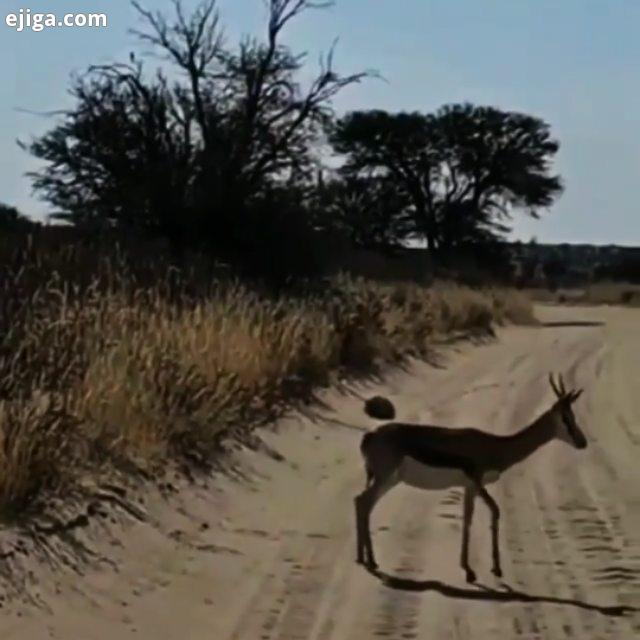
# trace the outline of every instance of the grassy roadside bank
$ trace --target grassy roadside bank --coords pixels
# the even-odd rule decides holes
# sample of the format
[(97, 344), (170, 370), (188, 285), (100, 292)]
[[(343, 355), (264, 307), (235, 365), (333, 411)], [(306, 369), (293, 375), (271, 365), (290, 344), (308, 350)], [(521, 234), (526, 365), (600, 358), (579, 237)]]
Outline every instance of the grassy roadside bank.
[(473, 290), (450, 283), (439, 283), (427, 289), (411, 284), (385, 284), (342, 276), (302, 294), (271, 296), (231, 279), (212, 279), (204, 270), (181, 274), (157, 261), (141, 264), (76, 248), (63, 247), (43, 253), (33, 247), (23, 247), (20, 254), (4, 261), (0, 285), (0, 511), (5, 520), (37, 510), (41, 497), (71, 492), (91, 478), (107, 478), (116, 469), (149, 476), (160, 474), (170, 460), (206, 465), (223, 433), (275, 418), (292, 399), (301, 398), (314, 387), (329, 384), (335, 372), (357, 375), (377, 364), (395, 363), (407, 355), (422, 356), (436, 337), (463, 332), (488, 332), (492, 324), (532, 322), (530, 301), (512, 290)]

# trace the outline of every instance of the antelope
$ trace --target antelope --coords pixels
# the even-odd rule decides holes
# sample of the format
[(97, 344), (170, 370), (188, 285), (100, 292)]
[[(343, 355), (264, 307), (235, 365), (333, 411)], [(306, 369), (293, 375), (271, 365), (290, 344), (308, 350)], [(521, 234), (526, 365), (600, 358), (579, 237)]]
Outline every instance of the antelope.
[[(470, 529), (474, 511), (475, 497), (480, 496), (491, 513), (492, 573), (498, 577), (502, 576), (499, 545), (499, 529), (500, 511), (498, 505), (485, 487), (496, 482), (504, 471), (525, 460), (539, 448), (554, 439), (558, 439), (580, 450), (587, 446), (587, 439), (577, 423), (572, 406), (582, 393), (583, 389), (567, 391), (561, 374), (556, 384), (553, 374), (549, 374), (549, 381), (556, 398), (552, 406), (523, 429), (511, 435), (496, 435), (473, 428), (452, 428), (394, 422), (388, 422), (364, 434), (360, 447), (364, 459), (366, 472), (366, 489), (355, 498), (357, 544), (357, 562), (373, 571), (377, 569), (370, 532), (370, 516), (375, 505), (391, 488), (400, 483), (428, 490), (440, 490), (458, 487), (464, 488), (462, 538), (460, 562), (468, 583), (476, 582), (476, 574), (470, 566), (468, 558)], [(381, 414), (389, 415), (389, 405), (382, 411), (370, 411), (369, 416), (380, 419), (387, 419)], [(380, 406), (377, 402), (367, 406), (365, 410)]]

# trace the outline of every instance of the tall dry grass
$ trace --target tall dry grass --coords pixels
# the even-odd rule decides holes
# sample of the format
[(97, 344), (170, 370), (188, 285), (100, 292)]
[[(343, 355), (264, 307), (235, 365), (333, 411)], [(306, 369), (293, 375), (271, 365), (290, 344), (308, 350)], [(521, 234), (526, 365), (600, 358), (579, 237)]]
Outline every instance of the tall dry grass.
[(384, 284), (341, 276), (303, 295), (273, 297), (230, 279), (212, 278), (206, 269), (180, 274), (158, 259), (147, 261), (79, 245), (42, 246), (28, 242), (17, 249), (0, 249), (0, 514), (21, 513), (42, 495), (71, 488), (90, 476), (124, 467), (151, 473), (173, 457), (205, 462), (213, 453), (221, 435), (276, 415), (291, 396), (299, 395), (315, 385), (328, 383), (335, 370), (364, 371), (375, 362), (393, 362), (409, 354), (422, 356), (437, 336), (489, 330), (492, 323), (532, 321), (531, 304), (515, 292), (503, 290), (476, 291), (444, 282), (427, 289), (411, 284)]

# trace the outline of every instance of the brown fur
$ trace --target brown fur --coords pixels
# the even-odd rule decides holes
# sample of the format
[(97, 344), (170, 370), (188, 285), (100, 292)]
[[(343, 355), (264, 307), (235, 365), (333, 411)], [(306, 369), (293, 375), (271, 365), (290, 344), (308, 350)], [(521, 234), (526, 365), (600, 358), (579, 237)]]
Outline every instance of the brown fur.
[(554, 438), (562, 439), (579, 449), (586, 447), (587, 441), (576, 421), (571, 405), (581, 396), (581, 391), (566, 391), (561, 376), (557, 385), (550, 376), (551, 385), (557, 397), (556, 402), (528, 426), (512, 435), (505, 436), (497, 435), (474, 428), (453, 428), (395, 422), (389, 422), (364, 435), (360, 447), (365, 463), (367, 477), (366, 488), (356, 499), (356, 517), (358, 542), (357, 555), (359, 562), (375, 567), (369, 524), (370, 515), (377, 501), (391, 488), (400, 482), (426, 489), (439, 489), (461, 485), (465, 489), (463, 537), (461, 563), (466, 572), (468, 581), (475, 582), (475, 574), (468, 564), (468, 547), (470, 522), (473, 515), (473, 503), (476, 495), (481, 497), (491, 512), (493, 571), (494, 575), (502, 575), (498, 541), (499, 507), (484, 486), (496, 481), (505, 470), (529, 457), (536, 450)]

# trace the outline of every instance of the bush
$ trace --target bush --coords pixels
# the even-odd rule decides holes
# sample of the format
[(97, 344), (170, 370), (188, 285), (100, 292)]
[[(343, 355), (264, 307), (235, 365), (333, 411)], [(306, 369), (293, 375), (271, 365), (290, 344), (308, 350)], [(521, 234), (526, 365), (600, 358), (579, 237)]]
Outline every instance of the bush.
[(636, 296), (637, 292), (632, 290), (623, 290), (620, 295), (620, 302), (625, 305), (631, 304)]

